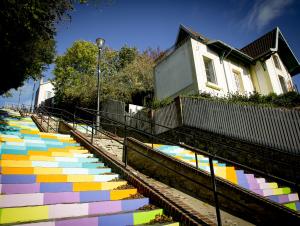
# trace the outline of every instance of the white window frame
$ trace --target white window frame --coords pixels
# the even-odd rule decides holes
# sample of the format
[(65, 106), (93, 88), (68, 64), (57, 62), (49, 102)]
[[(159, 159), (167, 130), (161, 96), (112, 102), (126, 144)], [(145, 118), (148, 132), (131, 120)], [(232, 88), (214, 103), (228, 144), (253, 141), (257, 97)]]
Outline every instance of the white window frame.
[[(218, 83), (216, 74), (214, 64), (213, 59), (209, 58), (210, 57), (203, 56), (203, 60), (205, 73), (206, 74), (207, 82), (209, 82), (217, 85)], [(211, 64), (211, 68), (210, 69), (206, 67), (206, 62), (209, 62)], [(209, 71), (211, 72), (208, 72)]]
[[(240, 72), (236, 70), (232, 70), (233, 75), (235, 84), (236, 85), (236, 89), (238, 93), (242, 95), (245, 94), (245, 88), (241, 72)], [(237, 85), (237, 81), (239, 84), (240, 85)], [(237, 80), (238, 78), (238, 81)]]
[(284, 77), (280, 75), (278, 75), (278, 77), (282, 91), (283, 93), (287, 93), (288, 91), (288, 89), (286, 81)]
[(275, 66), (278, 70), (282, 70), (279, 58), (277, 55), (272, 55), (272, 58)]

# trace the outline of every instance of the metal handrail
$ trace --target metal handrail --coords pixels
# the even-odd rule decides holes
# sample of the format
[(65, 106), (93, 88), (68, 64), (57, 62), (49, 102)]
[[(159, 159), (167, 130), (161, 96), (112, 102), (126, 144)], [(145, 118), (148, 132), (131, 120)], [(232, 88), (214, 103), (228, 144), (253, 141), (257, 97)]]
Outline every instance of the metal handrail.
[[(171, 130), (175, 131), (175, 133), (186, 136), (191, 136), (190, 134), (175, 130), (173, 128), (150, 121), (138, 118), (128, 115), (126, 116), (132, 119), (137, 120), (156, 126)], [(243, 149), (239, 149), (217, 141), (213, 140), (214, 143), (221, 145), (224, 147), (229, 148), (234, 151), (241, 152), (246, 152), (250, 155), (253, 156), (257, 156), (257, 155), (251, 152), (247, 151)], [(259, 157), (269, 161), (286, 166), (291, 167), (290, 164), (289, 164), (285, 162), (269, 158), (264, 155)], [(86, 112), (95, 115), (90, 111), (97, 111), (95, 110), (86, 108), (76, 107), (78, 109), (83, 110)], [(109, 114), (112, 115), (116, 115), (122, 117), (123, 117), (123, 115), (116, 113), (112, 113), (103, 111), (99, 111), (99, 113)], [(288, 153), (278, 150), (279, 153), (291, 155), (292, 157), (296, 156), (300, 156), (293, 153)], [(205, 138), (201, 138), (202, 140), (209, 141), (211, 142), (212, 140), (213, 139)], [(262, 152), (265, 152), (263, 148), (262, 147)], [(191, 131), (193, 130), (188, 128), (190, 132)]]
[[(294, 187), (298, 184), (297, 183), (284, 179), (262, 171), (260, 170), (254, 169), (252, 168), (231, 160), (221, 157), (215, 155), (207, 151), (204, 151), (200, 149), (184, 144), (178, 143), (176, 143), (170, 140), (154, 135), (153, 133), (149, 133), (126, 124), (127, 128), (135, 131), (152, 138), (174, 145), (189, 149), (195, 153), (207, 156), (226, 163), (237, 166), (240, 168), (244, 169), (247, 171), (253, 172), (261, 176), (264, 176), (274, 180), (288, 185)], [(126, 119), (125, 123), (117, 121), (113, 119), (101, 115), (101, 117), (116, 124), (118, 124), (124, 127), (127, 120)], [(86, 112), (86, 113), (90, 113), (92, 116), (96, 116), (97, 114), (92, 113), (92, 111), (96, 112), (96, 110), (85, 108), (80, 107), (76, 107), (76, 109), (82, 110)], [(131, 118), (145, 122), (152, 123), (148, 121), (143, 119), (136, 118), (131, 116), (125, 115), (125, 118)], [(113, 113), (102, 111), (99, 112), (108, 114), (121, 116), (121, 114)], [(66, 112), (70, 115), (74, 115), (64, 109), (56, 108), (52, 108), (58, 110), (63, 110), (61, 111)], [(287, 166), (291, 166), (290, 165), (286, 163), (280, 162), (282, 164)], [(179, 132), (181, 135), (190, 135), (182, 132)], [(165, 126), (161, 125), (165, 128), (172, 129), (172, 128)], [(93, 129), (97, 132), (97, 127)], [(154, 123), (154, 125), (161, 126), (158, 124)], [(75, 118), (76, 120), (80, 120), (80, 118)]]
[[(134, 130), (138, 130), (139, 131), (145, 135), (150, 135), (159, 140), (168, 142), (168, 143), (179, 146), (185, 148), (187, 147), (193, 151), (199, 154), (210, 156), (218, 160), (229, 163), (230, 164), (239, 166), (240, 168), (244, 168), (249, 171), (256, 171), (256, 173), (262, 176), (272, 177), (272, 179), (276, 180), (281, 179), (283, 183), (289, 183), (290, 181), (287, 180), (264, 172), (260, 170), (257, 170), (252, 168), (236, 162), (222, 157), (216, 156), (216, 155), (209, 152), (204, 151), (188, 145), (184, 145), (179, 143), (174, 142), (164, 138), (164, 139), (158, 136), (155, 136), (144, 131), (139, 130), (134, 127), (128, 125), (126, 126)], [(96, 111), (96, 110), (78, 107), (75, 108), (83, 110), (86, 112), (92, 114), (91, 110)], [(124, 124), (121, 122), (117, 121), (113, 119), (108, 118), (104, 116), (101, 116), (108, 120), (118, 124)], [(150, 123), (152, 122), (142, 119), (141, 119), (126, 115), (126, 117), (132, 118), (137, 120), (141, 120), (141, 121)], [(290, 166), (290, 165), (286, 163), (274, 160), (272, 161), (277, 162), (283, 165), (291, 167)], [(175, 131), (181, 134), (186, 136), (190, 136), (190, 135), (179, 131)], [(115, 115), (122, 116), (121, 114), (113, 113), (111, 113), (111, 115)], [(110, 114), (109, 112), (101, 111), (99, 112), (102, 113)], [(172, 130), (173, 128), (161, 125), (165, 128), (171, 129)], [(291, 185), (296, 183), (292, 182), (289, 184)], [(158, 124), (154, 123), (154, 125), (161, 126)], [(232, 149), (238, 150), (235, 148), (229, 147)], [(225, 146), (229, 146), (227, 145), (222, 145)], [(256, 156), (255, 154), (252, 155)]]
[[(126, 168), (127, 164), (127, 130), (132, 130), (151, 138), (153, 143), (153, 139), (155, 139), (190, 150), (195, 153), (195, 158), (197, 158), (197, 153), (208, 157), (211, 172), (212, 184), (214, 193), (216, 209), (218, 220), (218, 223), (220, 217), (217, 194), (218, 196), (217, 187), (215, 181), (214, 169), (213, 164), (213, 160), (217, 160), (237, 167), (261, 176), (265, 177), (294, 188), (298, 191), (299, 189), (297, 181), (295, 182), (287, 180), (253, 168), (244, 165), (228, 159), (223, 158), (209, 152), (207, 147), (203, 150), (192, 147), (184, 144), (178, 143), (173, 142), (173, 141), (156, 136), (153, 132), (149, 133), (131, 126), (132, 125), (127, 125), (127, 118), (131, 118), (149, 123), (153, 123), (148, 121), (130, 116), (124, 114), (124, 123), (110, 118), (102, 115), (101, 113), (105, 114), (123, 116), (120, 114), (101, 111), (99, 113), (94, 110), (85, 108), (76, 107), (76, 109), (81, 110), (92, 115), (92, 126), (91, 141), (93, 144), (93, 139), (94, 133), (100, 132), (111, 138), (124, 145), (124, 156), (123, 160)], [(124, 127), (125, 133), (123, 142), (121, 142), (112, 136), (103, 129), (98, 127), (94, 122), (94, 118), (100, 113), (101, 117), (104, 119), (122, 127)], [(91, 121), (89, 120), (81, 119), (68, 111), (69, 115), (73, 115), (73, 126), (76, 121)], [(181, 132), (181, 134), (188, 135), (188, 134)], [(200, 170), (197, 164), (196, 169)], [(68, 112), (62, 108), (63, 112)], [(168, 127), (164, 126), (162, 127), (172, 129)], [(59, 110), (59, 107), (54, 109)], [(154, 124), (159, 126), (159, 125), (154, 123)]]

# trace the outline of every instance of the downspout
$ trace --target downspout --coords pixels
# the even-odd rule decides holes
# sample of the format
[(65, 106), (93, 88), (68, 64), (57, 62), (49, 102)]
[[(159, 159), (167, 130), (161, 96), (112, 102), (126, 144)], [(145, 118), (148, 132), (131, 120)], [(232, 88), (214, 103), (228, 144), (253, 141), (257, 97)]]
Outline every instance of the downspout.
[(224, 50), (220, 58), (221, 62), (222, 63), (225, 77), (227, 89), (227, 93), (229, 93), (229, 87), (228, 82), (227, 75), (224, 63), (224, 59), (226, 59), (228, 57), (232, 50), (232, 48), (230, 48), (230, 50), (225, 56), (225, 52)]

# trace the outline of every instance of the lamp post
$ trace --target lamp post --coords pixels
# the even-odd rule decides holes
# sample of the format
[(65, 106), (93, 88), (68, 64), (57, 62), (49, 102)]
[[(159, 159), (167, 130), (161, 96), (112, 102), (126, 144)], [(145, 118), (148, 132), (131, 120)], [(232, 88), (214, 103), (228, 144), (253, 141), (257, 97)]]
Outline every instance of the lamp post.
[(101, 50), (103, 49), (105, 41), (103, 38), (98, 38), (97, 37), (96, 42), (98, 49), (98, 55), (97, 72), (97, 76), (98, 74), (97, 81), (97, 113), (96, 124), (99, 130), (100, 126), (100, 76), (101, 72), (100, 68), (100, 64)]

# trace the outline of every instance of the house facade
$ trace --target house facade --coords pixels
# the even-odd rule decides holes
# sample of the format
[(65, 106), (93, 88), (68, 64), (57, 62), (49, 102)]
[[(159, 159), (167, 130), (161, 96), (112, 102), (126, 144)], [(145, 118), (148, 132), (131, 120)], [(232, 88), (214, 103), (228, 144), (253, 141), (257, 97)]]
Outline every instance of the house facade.
[(300, 68), (299, 63), (282, 34), (278, 27), (241, 49), (237, 49), (219, 40), (211, 40), (196, 32), (180, 24), (178, 35), (174, 47), (168, 51), (158, 60), (154, 70), (154, 86), (155, 98), (159, 100), (169, 97), (173, 98), (181, 94), (196, 94), (202, 92), (210, 93), (214, 95), (223, 96), (229, 93), (238, 93), (242, 95), (247, 95), (255, 91), (264, 95), (271, 93), (279, 94), (295, 90), (292, 77), (300, 72)]
[(40, 83), (35, 95), (35, 107), (37, 107), (44, 103), (47, 99), (54, 97), (54, 87), (51, 81), (44, 82), (42, 78), (40, 81)]

